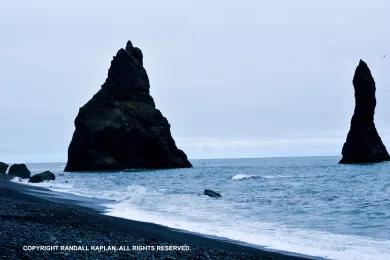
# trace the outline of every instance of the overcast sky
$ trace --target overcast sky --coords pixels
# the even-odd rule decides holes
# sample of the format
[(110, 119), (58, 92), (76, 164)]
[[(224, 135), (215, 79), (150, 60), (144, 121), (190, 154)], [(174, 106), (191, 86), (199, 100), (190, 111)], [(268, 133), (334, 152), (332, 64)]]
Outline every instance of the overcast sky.
[(390, 71), (390, 1), (329, 0), (325, 1), (282, 0), (212, 1), (208, 0), (186, 1), (127, 1), (32, 1), (0, 0), (0, 121), (0, 161), (29, 162), (66, 161), (67, 148), (74, 130), (73, 122), (80, 106), (86, 103), (104, 82), (112, 57), (129, 39), (144, 52), (144, 64), (150, 78), (151, 92), (157, 106), (171, 123), (173, 137), (190, 158), (212, 158), (323, 155), (339, 155), (345, 139), (354, 107), (352, 77), (360, 58), (364, 59), (370, 67), (377, 84), (376, 126), (385, 144), (390, 148)]

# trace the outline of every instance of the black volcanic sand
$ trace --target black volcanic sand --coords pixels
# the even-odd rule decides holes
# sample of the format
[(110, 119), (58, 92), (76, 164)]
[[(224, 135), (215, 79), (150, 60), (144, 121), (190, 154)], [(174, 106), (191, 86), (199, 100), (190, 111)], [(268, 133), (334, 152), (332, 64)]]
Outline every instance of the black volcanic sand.
[[(302, 257), (285, 255), (280, 253), (270, 252), (225, 241), (218, 240), (178, 231), (162, 226), (102, 215), (98, 210), (79, 206), (67, 200), (40, 196), (41, 189), (21, 184), (0, 180), (0, 259), (148, 259), (305, 259)], [(92, 246), (127, 246), (131, 248), (135, 246), (158, 246), (165, 245), (174, 246), (189, 245), (190, 251), (99, 251), (24, 251), (22, 246), (46, 246)]]

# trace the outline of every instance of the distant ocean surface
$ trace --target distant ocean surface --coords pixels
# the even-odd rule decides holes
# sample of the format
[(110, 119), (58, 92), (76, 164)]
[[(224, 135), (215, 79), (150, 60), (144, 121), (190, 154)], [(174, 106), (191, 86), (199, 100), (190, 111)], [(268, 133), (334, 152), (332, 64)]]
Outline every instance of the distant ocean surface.
[[(46, 164), (28, 164), (29, 168), (35, 173), (49, 169), (57, 175), (57, 181), (35, 185), (63, 192), (100, 199), (107, 207), (109, 215), (159, 224), (175, 228), (244, 242), (273, 249), (293, 252), (334, 259), (390, 259), (390, 163), (358, 165), (338, 165), (339, 157), (297, 157), (286, 158), (191, 160), (195, 168), (166, 170), (109, 172), (103, 173), (63, 173), (64, 163)], [(222, 198), (216, 199), (201, 195), (206, 187), (222, 193)]]

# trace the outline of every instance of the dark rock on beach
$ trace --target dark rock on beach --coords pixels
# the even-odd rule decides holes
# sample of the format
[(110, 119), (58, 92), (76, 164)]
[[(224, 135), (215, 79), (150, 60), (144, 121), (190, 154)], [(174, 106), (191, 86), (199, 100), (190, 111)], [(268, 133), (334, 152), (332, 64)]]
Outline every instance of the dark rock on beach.
[(48, 171), (47, 171), (40, 173), (33, 176), (29, 179), (29, 182), (32, 183), (38, 183), (46, 181), (55, 180), (55, 176), (52, 172)]
[(374, 116), (376, 104), (376, 100), (375, 93), (376, 89), (375, 82), (367, 65), (364, 61), (361, 60), (355, 72), (353, 83), (355, 91), (355, 110), (351, 122), (351, 126), (345, 143), (342, 150), (342, 154), (343, 156), (340, 163), (372, 163), (376, 162), (389, 161), (390, 157), (376, 129), (374, 122)]
[(204, 191), (204, 195), (206, 195), (210, 197), (217, 198), (221, 197), (223, 196), (219, 193), (209, 189), (205, 189)]
[(25, 179), (31, 178), (30, 177), (31, 173), (30, 172), (25, 164), (13, 164), (9, 169), (9, 176), (15, 177), (19, 177)]
[(9, 166), (8, 164), (1, 162), (0, 163), (0, 174), (5, 174)]
[(75, 121), (75, 131), (68, 152), (68, 160), (65, 171), (84, 171), (117, 170), (135, 168), (171, 168), (192, 167), (183, 151), (178, 149), (171, 135), (169, 122), (156, 107), (154, 101), (149, 92), (149, 80), (143, 65), (143, 55), (140, 49), (136, 47), (129, 41), (125, 49), (120, 49), (111, 62), (106, 81), (92, 99), (80, 109)]

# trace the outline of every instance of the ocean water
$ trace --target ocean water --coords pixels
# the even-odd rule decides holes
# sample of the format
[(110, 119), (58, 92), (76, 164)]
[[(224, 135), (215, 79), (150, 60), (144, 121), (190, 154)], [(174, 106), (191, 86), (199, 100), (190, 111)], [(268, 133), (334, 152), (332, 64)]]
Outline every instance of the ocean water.
[[(102, 173), (63, 173), (64, 164), (32, 164), (28, 165), (34, 173), (49, 169), (57, 175), (57, 181), (34, 185), (46, 187), (52, 190), (100, 199), (107, 208), (106, 214), (114, 216), (155, 223), (183, 230), (230, 239), (268, 248), (334, 259), (390, 259), (390, 163), (351, 165), (338, 165), (338, 157), (300, 157), (295, 158), (272, 158), (250, 159), (192, 160), (194, 168), (165, 170), (108, 172)], [(221, 192), (222, 198), (217, 199), (202, 195), (205, 188)]]

